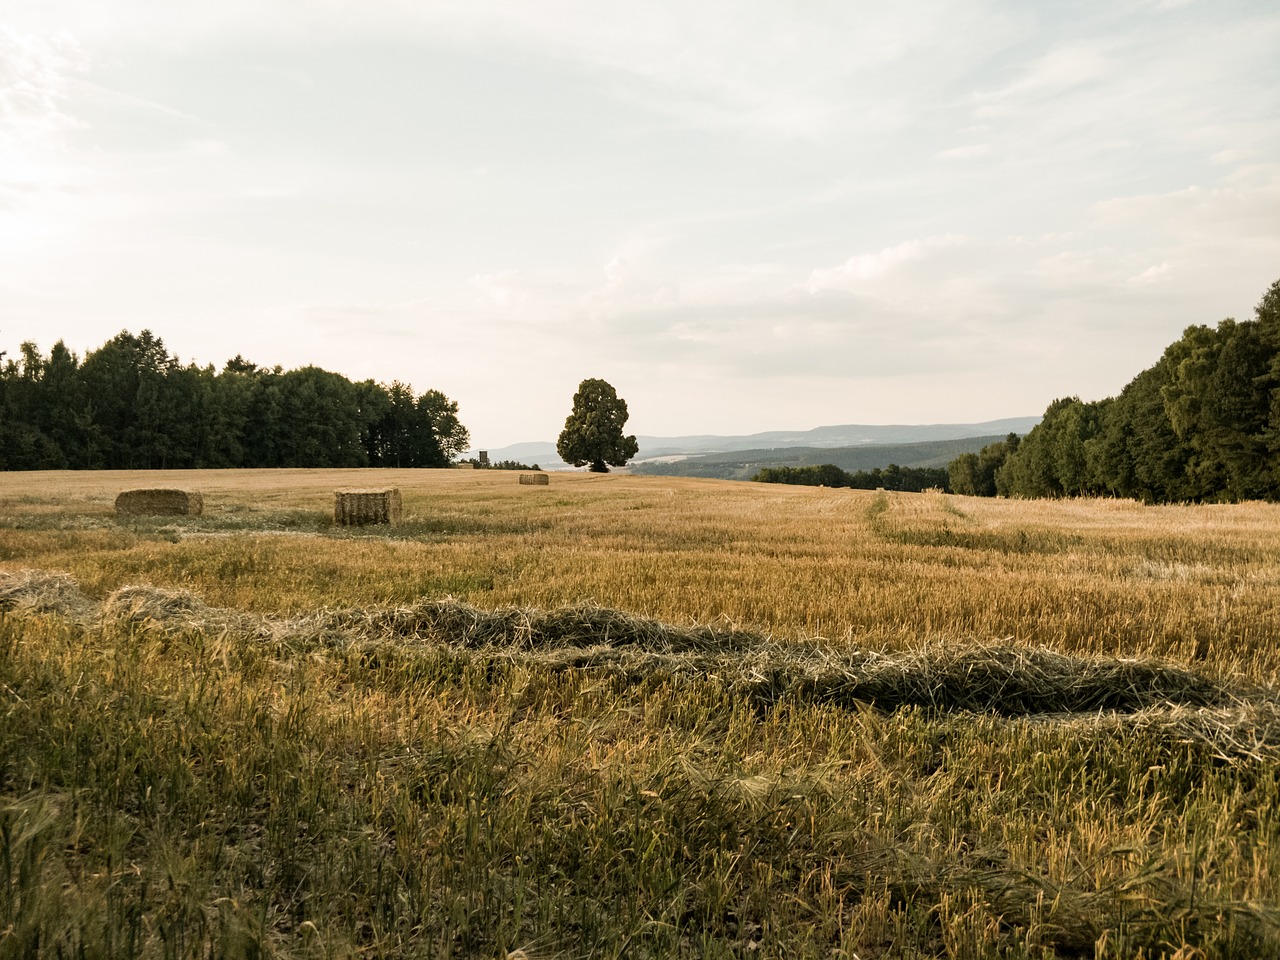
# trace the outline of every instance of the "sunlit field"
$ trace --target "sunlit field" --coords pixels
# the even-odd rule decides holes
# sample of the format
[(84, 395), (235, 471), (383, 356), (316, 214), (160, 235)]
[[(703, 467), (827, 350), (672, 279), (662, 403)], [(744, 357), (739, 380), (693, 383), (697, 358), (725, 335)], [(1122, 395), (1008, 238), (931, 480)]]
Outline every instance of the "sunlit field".
[[(1128, 501), (1013, 501), (616, 475), (552, 474), (548, 486), (521, 486), (511, 471), (300, 471), (0, 473), (0, 956), (389, 957), (1251, 957), (1280, 954), (1280, 505), (1144, 506)], [(331, 521), (336, 488), (399, 487), (405, 519), (397, 525), (338, 529)], [(204, 494), (199, 518), (116, 518), (115, 494), (142, 486), (181, 486)]]

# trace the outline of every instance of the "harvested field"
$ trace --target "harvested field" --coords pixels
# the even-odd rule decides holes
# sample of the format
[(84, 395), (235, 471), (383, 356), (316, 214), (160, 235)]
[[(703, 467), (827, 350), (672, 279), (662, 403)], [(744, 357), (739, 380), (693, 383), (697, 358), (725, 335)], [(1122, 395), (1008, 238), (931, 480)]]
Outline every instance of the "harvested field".
[[(1280, 509), (1266, 505), (1149, 508), (1117, 502), (1028, 503), (566, 473), (544, 498), (480, 471), (200, 473), (203, 517), (114, 520), (111, 499), (125, 477), (0, 475), (0, 811), (3, 863), (22, 864), (0, 888), (0, 948), (12, 955), (122, 954), (140, 956), (378, 956), (1175, 957), (1258, 957), (1280, 952), (1280, 667), (1274, 610), (1280, 609)], [(400, 525), (340, 530), (328, 519), (333, 489), (389, 484), (404, 491)]]

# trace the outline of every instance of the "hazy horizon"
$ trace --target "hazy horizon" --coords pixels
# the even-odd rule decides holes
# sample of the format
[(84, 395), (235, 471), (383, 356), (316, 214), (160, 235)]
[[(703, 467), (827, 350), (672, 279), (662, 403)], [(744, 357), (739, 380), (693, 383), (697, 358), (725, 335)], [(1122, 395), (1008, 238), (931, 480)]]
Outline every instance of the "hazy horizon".
[(81, 356), (123, 329), (152, 329), (181, 360), (220, 365), (238, 353), (264, 366), (318, 365), (356, 379), (400, 380), (453, 398), (477, 448), (495, 449), (559, 433), (580, 379), (607, 378), (631, 407), (628, 432), (649, 436), (736, 435), (836, 424), (972, 423), (1038, 414), (1059, 395), (1112, 396), (1191, 324), (1246, 318), (1280, 269), (1280, 8), (1244, 1), (1144, 0), (1033, 8), (1005, 0), (958, 5), (935, 0), (870, 11), (851, 5), (447, 2), (146, 4), (138, 0), (47, 0), (9, 4), (0, 20), (0, 351), (62, 339)]

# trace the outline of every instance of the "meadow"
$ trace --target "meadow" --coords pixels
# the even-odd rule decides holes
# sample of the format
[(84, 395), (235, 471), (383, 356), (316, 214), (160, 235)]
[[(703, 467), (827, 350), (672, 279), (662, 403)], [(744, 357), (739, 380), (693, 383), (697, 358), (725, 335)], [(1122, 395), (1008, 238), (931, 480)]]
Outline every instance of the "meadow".
[[(1280, 504), (1146, 506), (1121, 500), (1023, 501), (618, 475), (554, 474), (548, 487), (522, 486), (505, 470), (0, 473), (0, 957), (1009, 957), (1280, 957)], [(405, 520), (392, 527), (334, 528), (335, 488), (395, 485), (403, 492)], [(203, 516), (117, 519), (114, 495), (135, 486), (182, 486), (203, 492)]]

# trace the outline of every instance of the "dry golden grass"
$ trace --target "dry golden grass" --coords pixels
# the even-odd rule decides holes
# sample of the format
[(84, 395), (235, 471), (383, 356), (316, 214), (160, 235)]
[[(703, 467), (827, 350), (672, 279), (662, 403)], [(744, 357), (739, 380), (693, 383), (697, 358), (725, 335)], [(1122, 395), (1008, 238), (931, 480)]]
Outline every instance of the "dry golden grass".
[[(210, 471), (191, 474), (71, 473), (0, 475), (0, 568), (34, 567), (68, 572), (98, 596), (130, 583), (195, 589), (211, 604), (266, 613), (299, 612), (322, 606), (386, 605), (449, 595), (481, 607), (597, 604), (678, 624), (733, 624), (787, 638), (823, 637), (837, 643), (893, 650), (938, 640), (989, 642), (998, 639), (1065, 652), (1160, 656), (1274, 684), (1280, 676), (1275, 611), (1280, 610), (1280, 505), (1149, 506), (1110, 500), (1027, 502), (657, 478), (560, 474), (550, 492), (524, 489), (494, 471)], [(335, 488), (372, 484), (395, 485), (404, 493), (404, 524), (394, 529), (351, 535), (326, 522)], [(205, 494), (205, 517), (191, 520), (120, 523), (109, 515), (115, 493), (140, 483), (186, 485)]]
[[(503, 473), (459, 470), (0, 474), (0, 956), (287, 957), (774, 957), (1249, 958), (1280, 955), (1280, 505), (1146, 507), (1118, 501), (1019, 502), (626, 476), (556, 475), (549, 489), (522, 488)], [(404, 522), (391, 528), (338, 529), (330, 514), (334, 489), (378, 484), (403, 491)], [(110, 511), (118, 490), (146, 484), (200, 490), (203, 517), (118, 519)]]

